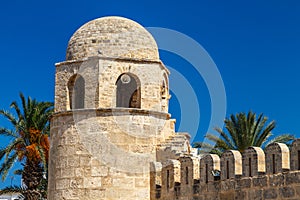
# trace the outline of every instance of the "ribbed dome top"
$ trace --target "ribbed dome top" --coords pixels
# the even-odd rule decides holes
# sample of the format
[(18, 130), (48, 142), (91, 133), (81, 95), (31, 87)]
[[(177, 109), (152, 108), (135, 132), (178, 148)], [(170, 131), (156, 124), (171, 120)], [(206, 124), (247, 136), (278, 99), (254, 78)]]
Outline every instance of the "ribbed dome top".
[(121, 17), (103, 17), (90, 21), (79, 28), (73, 35), (69, 41), (66, 56), (66, 60), (81, 60), (81, 59), (93, 56), (100, 56), (116, 58), (130, 58), (142, 60), (152, 60), (159, 61), (159, 55), (157, 45), (151, 34), (143, 27), (139, 24), (129, 19)]

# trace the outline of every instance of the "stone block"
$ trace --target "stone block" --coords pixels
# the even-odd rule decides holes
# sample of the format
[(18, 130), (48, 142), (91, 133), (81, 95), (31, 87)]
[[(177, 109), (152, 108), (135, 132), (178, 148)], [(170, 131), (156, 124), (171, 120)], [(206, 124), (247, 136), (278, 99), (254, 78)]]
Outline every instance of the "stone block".
[(199, 194), (200, 192), (200, 186), (198, 183), (197, 185), (193, 185), (193, 194)]
[(264, 199), (276, 199), (278, 197), (277, 190), (278, 189), (272, 188), (268, 189), (266, 189), (263, 191), (263, 195)]
[(234, 190), (236, 186), (236, 181), (234, 180), (224, 180), (226, 181), (221, 181), (220, 185), (221, 187), (221, 191), (223, 191)]
[(248, 192), (248, 199), (251, 200), (263, 200), (263, 190), (261, 189), (250, 189)]
[(75, 177), (83, 177), (84, 175), (84, 169), (82, 168), (75, 168)]
[(286, 198), (290, 198), (295, 197), (295, 189), (292, 187), (280, 187), (279, 189), (279, 193), (281, 197)]
[(79, 188), (83, 188), (83, 178), (74, 178), (76, 179), (72, 178), (74, 179), (70, 179), (70, 188), (74, 189)]
[(225, 152), (222, 155), (220, 160), (221, 172), (220, 171), (221, 180), (224, 180), (234, 178), (237, 176), (242, 175), (242, 156), (240, 152), (235, 150), (229, 150)]
[(83, 180), (83, 184), (84, 188), (88, 188), (92, 189), (101, 187), (101, 177), (87, 177), (89, 178), (84, 177)]
[(66, 169), (77, 167), (79, 167), (80, 163), (79, 162), (79, 156), (71, 156), (73, 157), (69, 157), (67, 160), (67, 168)]
[(103, 199), (105, 199), (105, 190), (99, 189), (93, 189), (95, 190), (90, 190), (89, 193), (89, 198), (92, 199), (96, 199), (94, 200), (100, 199), (98, 200)]
[(272, 143), (265, 148), (266, 172), (268, 174), (272, 174), (281, 173), (285, 171), (290, 169), (290, 154), (289, 149), (286, 144), (280, 143)]
[(243, 176), (245, 177), (249, 177), (256, 176), (260, 173), (264, 173), (265, 171), (265, 156), (264, 152), (261, 148), (257, 147), (250, 147), (244, 151), (242, 155), (243, 172)]
[(297, 172), (292, 172), (285, 174), (285, 179), (286, 185), (288, 185), (296, 183), (300, 183), (300, 173), (299, 171)]
[(251, 186), (252, 180), (251, 178), (241, 178), (243, 179), (239, 179), (235, 180), (237, 181), (237, 187), (244, 189), (245, 188), (250, 188), (252, 185)]
[(212, 172), (219, 172), (220, 170), (220, 159), (218, 155), (214, 154), (209, 154), (200, 159), (200, 182), (204, 183), (208, 183), (209, 182), (214, 181), (214, 176)]
[(95, 167), (91, 167), (91, 175), (92, 177), (103, 176), (107, 176), (108, 174), (108, 168), (104, 166), (100, 166), (96, 167), (95, 165)]
[(284, 184), (284, 175), (282, 174), (278, 174), (274, 175), (270, 175), (269, 178), (269, 185), (270, 187), (279, 186), (283, 186)]
[(292, 144), (290, 150), (291, 148), (290, 153), (291, 153), (290, 156), (291, 162), (290, 160), (291, 164), (291, 170), (300, 170), (300, 159), (299, 161), (300, 155), (300, 139), (296, 139)]
[(260, 176), (258, 177), (253, 177), (252, 181), (253, 185), (253, 187), (266, 187), (268, 184), (268, 177), (266, 176)]
[(243, 199), (243, 200), (247, 199), (247, 192), (243, 190), (238, 190), (236, 191), (235, 192), (235, 200), (239, 200)]
[(56, 182), (56, 189), (58, 190), (65, 189), (69, 188), (69, 184), (70, 180), (68, 179), (58, 179)]
[(140, 187), (147, 188), (149, 185), (149, 180), (146, 178), (135, 178), (135, 185), (134, 183), (135, 187)]

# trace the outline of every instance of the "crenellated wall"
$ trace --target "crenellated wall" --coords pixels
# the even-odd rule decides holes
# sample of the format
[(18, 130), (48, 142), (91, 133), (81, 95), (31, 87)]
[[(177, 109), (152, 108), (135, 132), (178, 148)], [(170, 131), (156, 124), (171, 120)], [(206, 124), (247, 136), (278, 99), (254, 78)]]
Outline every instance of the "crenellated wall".
[(286, 145), (281, 143), (274, 143), (269, 145), (263, 150), (258, 147), (250, 147), (242, 153), (238, 151), (232, 150), (224, 152), (220, 157), (214, 154), (208, 154), (197, 157), (187, 155), (183, 156), (176, 160), (168, 160), (161, 163), (158, 162), (152, 163), (151, 174), (151, 199), (170, 200), (230, 200), (275, 199), (300, 199), (300, 139), (296, 139), (292, 144), (290, 148)]
[(168, 112), (170, 95), (169, 90), (169, 71), (160, 59), (157, 45), (154, 39), (148, 31), (134, 21), (120, 17), (104, 17), (88, 22), (75, 32), (69, 42), (65, 61), (56, 64), (55, 83), (55, 112), (51, 119), (51, 138), (49, 162), (48, 200), (92, 200), (96, 199), (117, 200), (206, 200), (235, 199), (239, 200), (258, 199), (300, 199), (300, 140), (296, 140), (290, 149), (284, 144), (276, 143), (269, 145), (264, 151), (257, 147), (251, 147), (242, 153), (234, 150), (225, 152), (221, 157), (213, 154), (208, 154), (197, 157), (197, 149), (191, 148), (190, 143), (190, 137), (188, 133), (175, 133), (175, 121)]

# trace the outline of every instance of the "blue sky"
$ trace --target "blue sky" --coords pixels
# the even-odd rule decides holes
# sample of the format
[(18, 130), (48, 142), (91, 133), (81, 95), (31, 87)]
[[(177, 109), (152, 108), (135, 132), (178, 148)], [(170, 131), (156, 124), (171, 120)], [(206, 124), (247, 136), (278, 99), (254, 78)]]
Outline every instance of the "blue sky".
[[(195, 40), (205, 48), (217, 66), (225, 85), (227, 100), (227, 116), (232, 113), (251, 110), (258, 113), (263, 113), (271, 119), (277, 120), (277, 127), (273, 133), (291, 133), (300, 136), (299, 114), (300, 110), (299, 76), (300, 72), (300, 1), (295, 0), (239, 1), (162, 1), (154, 0), (145, 2), (141, 1), (60, 1), (56, 0), (48, 1), (31, 1), (12, 0), (1, 2), (0, 11), (1, 26), (0, 31), (0, 46), (1, 72), (0, 87), (1, 91), (0, 102), (0, 108), (8, 108), (11, 101), (17, 99), (20, 91), (39, 100), (54, 101), (54, 76), (55, 70), (54, 63), (64, 60), (68, 40), (77, 28), (90, 20), (100, 17), (110, 15), (123, 16), (134, 20), (146, 27), (163, 27), (178, 31), (187, 35)], [(205, 83), (200, 75), (195, 73), (191, 64), (182, 58), (169, 52), (161, 51), (161, 59), (166, 65), (171, 66), (180, 72), (191, 84), (198, 97), (201, 118), (199, 122), (189, 119), (191, 123), (199, 124), (199, 129), (195, 140), (202, 140), (203, 136), (207, 131), (211, 113), (210, 97)], [(178, 106), (183, 102), (177, 101), (174, 93), (170, 104), (172, 116), (180, 120), (180, 110)], [(9, 125), (1, 118), (0, 124), (4, 126)], [(0, 189), (4, 184), (9, 184), (10, 180), (0, 184)], [(2, 146), (8, 142), (3, 139)]]

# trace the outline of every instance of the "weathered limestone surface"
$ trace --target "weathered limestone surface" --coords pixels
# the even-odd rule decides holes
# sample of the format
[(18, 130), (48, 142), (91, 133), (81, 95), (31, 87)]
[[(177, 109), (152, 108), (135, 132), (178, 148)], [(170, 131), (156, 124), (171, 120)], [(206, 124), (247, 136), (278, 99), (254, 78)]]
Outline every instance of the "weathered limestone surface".
[(168, 120), (168, 115), (163, 113), (153, 113), (131, 110), (129, 114), (125, 109), (116, 109), (112, 111), (107, 109), (101, 109), (95, 110), (91, 109), (74, 112), (59, 113), (54, 116), (51, 122), (51, 144), (49, 178), (49, 199), (86, 199), (94, 197), (105, 199), (149, 199), (150, 193), (150, 162), (156, 161), (156, 149), (157, 143), (163, 142), (170, 135), (174, 134), (174, 130), (172, 130)]
[(250, 147), (243, 152), (231, 150), (226, 152), (221, 156), (210, 154), (196, 156), (189, 143), (190, 137), (188, 133), (175, 133), (175, 120), (170, 118), (168, 113), (169, 89), (168, 71), (160, 60), (156, 43), (148, 31), (135, 22), (121, 17), (107, 17), (94, 20), (82, 26), (70, 39), (67, 51), (67, 61), (56, 64), (55, 100), (55, 113), (51, 120), (51, 141), (49, 167), (48, 200), (116, 200), (120, 199), (127, 200), (224, 200), (283, 199), (295, 200), (300, 198), (300, 140), (294, 141), (290, 149), (284, 144), (275, 143), (268, 146), (264, 151), (258, 147)]
[[(151, 182), (152, 176), (157, 177), (156, 172), (160, 167), (154, 167), (153, 172), (150, 164), (155, 161), (164, 162), (168, 157), (177, 158), (190, 151), (189, 138), (188, 134), (175, 134), (175, 120), (171, 119), (168, 113), (169, 89), (168, 71), (160, 60), (156, 43), (150, 33), (140, 25), (128, 19), (117, 17), (106, 17), (94, 20), (82, 26), (70, 39), (67, 51), (67, 61), (56, 64), (55, 101), (55, 113), (51, 120), (51, 142), (49, 168), (49, 177), (48, 200), (55, 200), (124, 199), (133, 200), (150, 199), (151, 191), (154, 195), (157, 182)], [(128, 93), (129, 89), (133, 93)]]
[(116, 57), (140, 59), (153, 60), (159, 61), (158, 49), (155, 41), (149, 32), (136, 22), (122, 17), (103, 17), (91, 21), (85, 24), (76, 31), (71, 38), (68, 45), (66, 60), (78, 60), (89, 57), (102, 55), (106, 57)]
[[(173, 173), (173, 171), (177, 171), (178, 167), (174, 165), (165, 165), (162, 162), (162, 169), (159, 169), (161, 181), (157, 180), (156, 199), (165, 200), (171, 199), (188, 200), (204, 200), (208, 199), (227, 200), (232, 200), (275, 199), (286, 199), (293, 200), (300, 199), (300, 171), (297, 169), (288, 169), (289, 163), (300, 163), (299, 157), (289, 155), (298, 152), (298, 144), (299, 140), (295, 140), (290, 150), (285, 144), (275, 143), (268, 146), (264, 151), (258, 147), (250, 147), (241, 154), (234, 151), (227, 151), (221, 157), (221, 170), (220, 167), (220, 159), (218, 155), (209, 154), (200, 158), (200, 178), (195, 180), (187, 190), (186, 174), (199, 174), (193, 170), (194, 163), (186, 164), (190, 157), (185, 156), (178, 158), (181, 172)], [(173, 182), (174, 178), (182, 180), (168, 187), (163, 183)], [(220, 174), (216, 176), (212, 174), (219, 170)], [(265, 172), (268, 165), (270, 169), (268, 173)], [(251, 158), (251, 167), (249, 167), (249, 158)], [(267, 162), (274, 162), (276, 165), (265, 163)], [(172, 172), (169, 176), (166, 175), (167, 171)], [(241, 155), (245, 161), (241, 163)], [(188, 192), (191, 187), (193, 191)], [(190, 159), (194, 158), (191, 155)], [(170, 175), (175, 176), (170, 178)], [(225, 166), (227, 162), (229, 165)], [(168, 178), (170, 180), (163, 180)], [(241, 172), (243, 170), (243, 176)]]
[(99, 57), (93, 57), (82, 61), (64, 62), (56, 64), (56, 74), (55, 97), (55, 111), (58, 112), (70, 110), (70, 100), (68, 87), (68, 83), (71, 77), (75, 75), (79, 75), (83, 77), (85, 81), (85, 108), (112, 108), (116, 106), (116, 89), (117, 91), (116, 83), (119, 76), (125, 73), (131, 73), (138, 77), (140, 81), (141, 95), (141, 108), (144, 109), (164, 112), (168, 112), (168, 101), (169, 95), (166, 100), (162, 95), (162, 86), (163, 82), (168, 82), (165, 75), (169, 73), (168, 71), (161, 62), (150, 62), (132, 60), (103, 58)]

